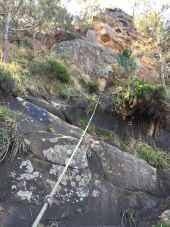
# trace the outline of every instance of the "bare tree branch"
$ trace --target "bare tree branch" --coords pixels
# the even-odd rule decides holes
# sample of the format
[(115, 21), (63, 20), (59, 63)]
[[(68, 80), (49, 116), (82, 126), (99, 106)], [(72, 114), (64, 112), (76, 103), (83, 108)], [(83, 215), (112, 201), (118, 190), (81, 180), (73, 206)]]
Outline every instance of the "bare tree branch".
[(12, 31), (26, 31), (34, 28), (37, 27), (43, 23), (43, 21), (41, 20), (35, 24), (22, 28), (18, 29), (20, 28), (15, 28), (9, 27), (9, 30)]
[(10, 22), (13, 21), (17, 13), (21, 6), (23, 2), (23, 0), (19, 0), (21, 1), (18, 3), (18, 6), (15, 12), (10, 21)]

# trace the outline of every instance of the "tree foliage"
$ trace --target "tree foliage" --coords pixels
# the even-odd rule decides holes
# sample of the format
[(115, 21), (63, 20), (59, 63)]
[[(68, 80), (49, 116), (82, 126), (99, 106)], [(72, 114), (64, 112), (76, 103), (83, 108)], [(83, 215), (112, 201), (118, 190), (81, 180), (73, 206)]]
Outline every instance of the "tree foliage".
[(21, 32), (30, 30), (34, 30), (38, 27), (45, 30), (55, 30), (55, 27), (68, 25), (69, 22), (71, 25), (71, 17), (68, 13), (65, 8), (62, 7), (59, 0), (37, 0), (39, 1), (31, 0), (12, 0), (14, 1), (8, 0), (0, 0), (0, 7), (1, 8), (0, 15), (0, 22), (1, 26), (0, 26), (3, 36), (3, 45), (2, 62), (8, 62), (9, 40), (9, 35), (13, 32)]
[[(150, 40), (148, 44), (149, 47), (150, 45), (150, 50), (149, 54), (157, 64), (159, 71), (162, 84), (166, 90), (169, 75), (166, 71), (166, 67), (169, 61), (170, 41), (169, 37), (170, 35), (170, 26), (168, 22), (167, 16), (166, 16), (168, 11), (170, 10), (170, 5), (164, 5), (160, 8), (156, 5), (152, 4), (152, 2), (148, 0), (144, 0), (140, 2), (134, 1), (132, 2), (137, 2), (136, 6), (136, 12), (134, 18), (135, 23), (137, 28), (140, 33)], [(140, 10), (137, 10), (139, 8), (140, 6)]]
[(81, 17), (85, 18), (87, 22), (88, 21), (91, 21), (93, 16), (98, 12), (99, 12), (100, 7), (99, 0), (77, 0), (78, 2), (82, 4), (82, 9), (80, 13)]

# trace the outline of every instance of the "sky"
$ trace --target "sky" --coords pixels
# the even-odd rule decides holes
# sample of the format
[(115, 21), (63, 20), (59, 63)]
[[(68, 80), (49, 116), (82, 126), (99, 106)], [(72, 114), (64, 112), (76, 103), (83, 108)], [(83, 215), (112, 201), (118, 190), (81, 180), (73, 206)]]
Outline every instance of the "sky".
[[(132, 14), (133, 9), (128, 0), (99, 0), (101, 8), (110, 7), (108, 6), (116, 7), (120, 8), (127, 12), (128, 14)], [(71, 0), (70, 2), (66, 4), (66, 6), (68, 10), (71, 14), (78, 15), (81, 9), (81, 5), (77, 3), (77, 0)], [(154, 7), (156, 1), (156, 7), (158, 7), (158, 8), (163, 4), (165, 4), (169, 2), (169, 0), (150, 0)], [(170, 10), (169, 12), (169, 18), (170, 16)], [(65, 1), (67, 0), (63, 0), (63, 2)]]

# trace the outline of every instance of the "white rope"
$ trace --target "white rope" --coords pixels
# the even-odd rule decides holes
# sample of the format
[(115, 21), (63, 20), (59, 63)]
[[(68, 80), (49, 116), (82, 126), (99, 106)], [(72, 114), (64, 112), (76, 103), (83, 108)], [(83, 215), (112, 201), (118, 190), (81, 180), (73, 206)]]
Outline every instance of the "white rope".
[(44, 205), (43, 206), (36, 219), (32, 226), (33, 227), (37, 227), (41, 220), (48, 207), (52, 206), (53, 200), (53, 196), (56, 194), (57, 190), (57, 189), (63, 178), (73, 158), (84, 137), (91, 122), (93, 118), (95, 113), (100, 99), (100, 95), (99, 94), (98, 100), (96, 104), (90, 119), (82, 135), (81, 136), (79, 141), (73, 152), (64, 169), (55, 185), (50, 194), (51, 195), (46, 196)]

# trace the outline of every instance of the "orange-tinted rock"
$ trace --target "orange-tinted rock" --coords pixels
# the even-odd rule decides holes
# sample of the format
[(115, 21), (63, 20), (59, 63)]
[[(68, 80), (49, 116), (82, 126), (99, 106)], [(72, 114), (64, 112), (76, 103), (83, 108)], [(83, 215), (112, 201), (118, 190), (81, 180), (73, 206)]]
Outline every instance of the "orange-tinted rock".
[(141, 60), (141, 63), (149, 69), (153, 70), (154, 71), (158, 70), (157, 69), (157, 68), (156, 64), (151, 61), (152, 60), (146, 57), (144, 55)]
[(118, 53), (122, 53), (125, 49), (129, 49), (131, 50), (133, 54), (141, 54), (142, 52), (143, 56), (141, 60), (140, 58), (140, 63), (141, 63), (149, 70), (142, 70), (141, 72), (144, 76), (145, 77), (150, 76), (154, 73), (151, 71), (156, 71), (157, 69), (156, 65), (152, 61), (152, 60), (145, 56), (150, 52), (149, 46), (148, 44), (152, 42), (152, 40), (142, 36), (139, 32), (136, 31), (135, 26), (133, 22), (133, 18), (126, 13), (120, 9), (114, 8), (116, 9), (106, 9), (106, 11), (101, 13), (93, 18), (94, 23), (94, 27), (96, 34), (97, 38), (96, 39), (97, 43), (104, 46), (112, 49)]

